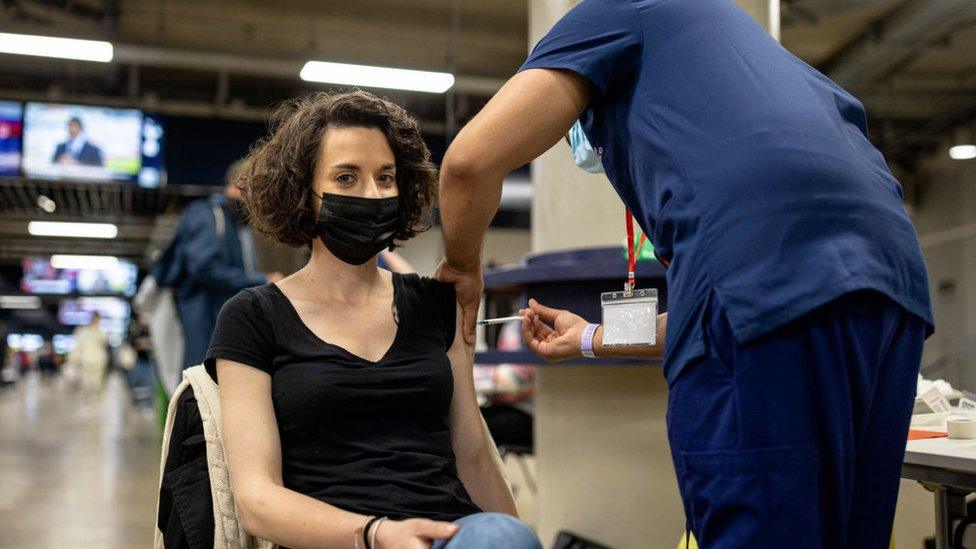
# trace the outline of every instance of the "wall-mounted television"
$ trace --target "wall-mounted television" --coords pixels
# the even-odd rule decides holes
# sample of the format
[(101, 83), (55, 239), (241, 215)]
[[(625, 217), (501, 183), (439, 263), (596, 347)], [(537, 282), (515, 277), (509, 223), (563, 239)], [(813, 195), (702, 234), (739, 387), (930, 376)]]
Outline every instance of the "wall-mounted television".
[(130, 296), (135, 294), (138, 268), (134, 263), (121, 259), (112, 267), (92, 269), (55, 269), (48, 258), (36, 257), (29, 257), (22, 260), (23, 275), (20, 286), (23, 293), (62, 295), (76, 294), (87, 295), (105, 295), (114, 294)]
[(18, 176), (20, 172), (21, 154), (23, 127), (23, 106), (20, 102), (0, 101), (0, 176)]
[(81, 326), (91, 323), (94, 312), (98, 312), (101, 318), (99, 325), (109, 336), (109, 343), (113, 346), (120, 345), (127, 331), (131, 312), (130, 304), (125, 299), (109, 297), (83, 297), (75, 299), (63, 299), (59, 305), (58, 318), (59, 323), (66, 326)]
[(74, 336), (70, 334), (54, 334), (52, 340), (53, 351), (58, 354), (66, 354), (74, 349), (75, 343)]
[(26, 176), (35, 178), (133, 182), (146, 187), (157, 187), (166, 181), (163, 166), (163, 128), (160, 120), (139, 110), (65, 104), (28, 102), (24, 111), (23, 148), (23, 171)]
[(44, 341), (43, 337), (39, 334), (33, 333), (8, 333), (6, 341), (8, 347), (17, 351), (32, 352), (38, 351), (42, 348)]

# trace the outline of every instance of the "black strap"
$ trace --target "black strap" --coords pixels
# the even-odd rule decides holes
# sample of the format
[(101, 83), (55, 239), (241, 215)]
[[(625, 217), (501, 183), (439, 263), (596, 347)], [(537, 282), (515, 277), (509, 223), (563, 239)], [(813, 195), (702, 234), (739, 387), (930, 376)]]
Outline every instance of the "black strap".
[(369, 539), (369, 532), (371, 528), (376, 522), (382, 518), (378, 516), (374, 516), (366, 523), (363, 529), (363, 537), (364, 545), (365, 549), (372, 549)]
[(963, 540), (966, 528), (970, 525), (976, 524), (976, 517), (966, 517), (957, 525), (953, 533), (953, 537), (951, 547), (954, 549), (963, 549)]

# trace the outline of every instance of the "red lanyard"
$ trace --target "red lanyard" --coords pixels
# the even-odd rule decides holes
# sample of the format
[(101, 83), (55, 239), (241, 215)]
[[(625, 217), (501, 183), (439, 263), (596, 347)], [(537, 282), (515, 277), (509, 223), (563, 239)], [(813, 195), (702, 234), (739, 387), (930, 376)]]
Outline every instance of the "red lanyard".
[[(627, 286), (631, 292), (635, 288), (636, 280), (636, 252), (634, 245), (635, 236), (634, 238), (633, 217), (628, 208), (626, 211), (626, 227), (628, 255), (628, 277)], [(642, 233), (641, 239), (637, 250), (642, 248), (647, 235)]]

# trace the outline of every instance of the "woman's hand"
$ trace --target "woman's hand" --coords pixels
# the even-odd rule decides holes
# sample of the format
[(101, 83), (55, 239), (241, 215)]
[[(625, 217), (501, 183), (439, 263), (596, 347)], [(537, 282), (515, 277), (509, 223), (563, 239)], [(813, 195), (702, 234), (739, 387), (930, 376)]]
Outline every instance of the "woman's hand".
[(374, 549), (429, 549), (433, 541), (450, 539), (458, 530), (458, 526), (451, 523), (422, 519), (409, 519), (403, 521), (385, 520), (377, 526)]
[(521, 310), (523, 339), (528, 347), (535, 353), (549, 362), (555, 362), (581, 356), (580, 343), (582, 332), (588, 324), (585, 319), (566, 310), (559, 310), (546, 307), (531, 298), (529, 302), (529, 308)]

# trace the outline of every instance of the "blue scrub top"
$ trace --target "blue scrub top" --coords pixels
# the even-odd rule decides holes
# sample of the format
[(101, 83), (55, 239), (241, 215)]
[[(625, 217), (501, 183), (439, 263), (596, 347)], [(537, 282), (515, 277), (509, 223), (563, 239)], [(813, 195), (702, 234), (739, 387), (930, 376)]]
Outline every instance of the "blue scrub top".
[(870, 288), (882, 292), (932, 326), (927, 276), (917, 236), (904, 208), (902, 189), (867, 136), (866, 115), (862, 105), (846, 91), (781, 47), (765, 30), (730, 0), (585, 0), (565, 15), (541, 40), (520, 70), (543, 68), (572, 70), (592, 83), (595, 95), (580, 119), (586, 135), (601, 158), (608, 178), (652, 241), (659, 256), (670, 261), (668, 272), (669, 310), (664, 374), (672, 382), (685, 364), (703, 354), (702, 321), (707, 298), (713, 291), (721, 298), (738, 344), (749, 342), (848, 292)]

